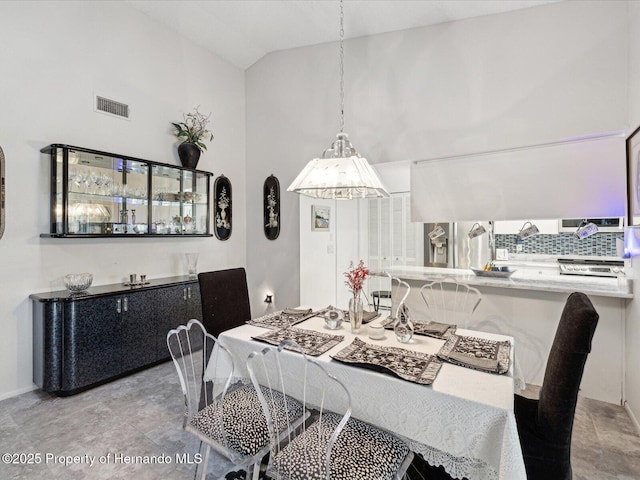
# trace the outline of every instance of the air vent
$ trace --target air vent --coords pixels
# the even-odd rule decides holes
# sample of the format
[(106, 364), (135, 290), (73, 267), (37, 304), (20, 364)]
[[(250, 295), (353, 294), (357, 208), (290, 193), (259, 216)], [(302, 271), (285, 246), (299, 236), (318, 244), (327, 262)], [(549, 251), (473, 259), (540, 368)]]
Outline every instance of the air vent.
[(102, 97), (96, 95), (95, 100), (95, 110), (104, 113), (115, 116), (120, 118), (129, 119), (130, 112), (129, 110), (129, 106), (126, 104)]

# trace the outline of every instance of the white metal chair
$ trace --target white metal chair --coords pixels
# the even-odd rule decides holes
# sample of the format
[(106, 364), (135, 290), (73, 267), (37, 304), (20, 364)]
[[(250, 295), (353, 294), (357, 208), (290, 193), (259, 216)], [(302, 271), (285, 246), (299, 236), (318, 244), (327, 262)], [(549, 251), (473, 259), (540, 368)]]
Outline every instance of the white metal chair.
[[(249, 356), (247, 363), (251, 379), (261, 401), (271, 436), (271, 454), (267, 475), (276, 480), (388, 480), (402, 478), (413, 459), (413, 454), (404, 442), (391, 434), (359, 420), (351, 418), (351, 397), (345, 385), (330, 374), (315, 360), (302, 353), (302, 347), (290, 340), (285, 340), (277, 347), (268, 347)], [(306, 410), (313, 415), (292, 440), (285, 443), (279, 439), (277, 432), (287, 428), (271, 415), (273, 399), (282, 394), (300, 400)], [(300, 361), (293, 361), (288, 355), (301, 355)], [(297, 352), (284, 352), (285, 347), (297, 350)]]
[(460, 282), (452, 278), (445, 278), (445, 279), (428, 283), (422, 286), (420, 293), (425, 303), (431, 320), (436, 322), (454, 324), (467, 328), (469, 319), (476, 310), (482, 299), (480, 291), (477, 289)]
[[(183, 428), (200, 439), (200, 451), (204, 442), (207, 446), (202, 473), (202, 480), (206, 476), (211, 447), (239, 467), (246, 469), (246, 478), (258, 479), (261, 461), (269, 451), (269, 431), (259, 398), (250, 381), (233, 377), (233, 359), (227, 350), (211, 335), (207, 333), (203, 325), (197, 320), (193, 319), (186, 324), (169, 331), (167, 335), (167, 344), (177, 371), (184, 396), (185, 408), (183, 419)], [(274, 397), (272, 417), (280, 420), (283, 416), (293, 424), (302, 422), (302, 405), (294, 400), (281, 397)], [(199, 469), (197, 465), (194, 479)]]

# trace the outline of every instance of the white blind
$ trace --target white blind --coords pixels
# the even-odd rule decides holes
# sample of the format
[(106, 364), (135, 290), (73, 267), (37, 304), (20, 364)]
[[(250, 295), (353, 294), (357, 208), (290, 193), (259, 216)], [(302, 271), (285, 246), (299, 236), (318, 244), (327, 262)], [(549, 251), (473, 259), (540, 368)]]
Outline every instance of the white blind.
[(562, 218), (603, 217), (625, 216), (626, 206), (626, 150), (624, 137), (616, 136), (499, 152), (419, 162), (411, 166), (411, 221), (436, 222)]

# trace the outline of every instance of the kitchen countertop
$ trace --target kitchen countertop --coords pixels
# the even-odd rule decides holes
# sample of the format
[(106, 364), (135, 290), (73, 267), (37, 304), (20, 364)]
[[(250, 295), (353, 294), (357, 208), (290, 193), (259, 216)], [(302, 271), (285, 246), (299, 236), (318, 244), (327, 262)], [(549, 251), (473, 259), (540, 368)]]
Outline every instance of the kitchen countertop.
[(510, 262), (510, 268), (516, 270), (510, 278), (483, 277), (477, 276), (469, 269), (463, 269), (411, 266), (396, 266), (385, 270), (393, 276), (406, 280), (422, 281), (424, 282), (444, 279), (448, 277), (467, 284), (478, 287), (487, 287), (570, 293), (576, 291), (580, 291), (588, 295), (623, 298), (633, 298), (630, 281), (619, 282), (618, 278), (597, 277), (570, 275), (560, 275), (556, 265), (552, 265), (545, 262), (516, 265)]

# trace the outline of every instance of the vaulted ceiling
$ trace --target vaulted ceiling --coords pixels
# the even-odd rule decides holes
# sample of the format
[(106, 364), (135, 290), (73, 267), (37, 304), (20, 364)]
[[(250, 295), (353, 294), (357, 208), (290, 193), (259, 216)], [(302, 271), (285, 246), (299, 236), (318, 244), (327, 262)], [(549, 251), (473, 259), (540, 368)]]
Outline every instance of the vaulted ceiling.
[[(275, 51), (339, 40), (339, 19), (340, 9), (338, 0), (127, 0), (130, 5), (242, 69), (246, 69), (265, 55)], [(344, 9), (345, 39), (448, 22), (468, 18), (495, 14), (552, 3), (561, 0), (345, 0)]]

